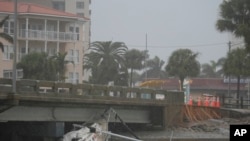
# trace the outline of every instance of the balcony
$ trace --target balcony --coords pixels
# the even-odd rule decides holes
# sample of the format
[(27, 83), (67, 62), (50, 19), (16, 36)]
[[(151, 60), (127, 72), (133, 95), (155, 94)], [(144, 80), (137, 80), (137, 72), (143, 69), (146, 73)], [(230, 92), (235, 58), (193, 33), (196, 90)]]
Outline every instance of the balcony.
[(19, 32), (19, 38), (23, 39), (36, 40), (40, 40), (55, 41), (68, 42), (79, 41), (79, 33), (63, 32), (50, 31), (34, 30), (30, 30), (20, 29)]

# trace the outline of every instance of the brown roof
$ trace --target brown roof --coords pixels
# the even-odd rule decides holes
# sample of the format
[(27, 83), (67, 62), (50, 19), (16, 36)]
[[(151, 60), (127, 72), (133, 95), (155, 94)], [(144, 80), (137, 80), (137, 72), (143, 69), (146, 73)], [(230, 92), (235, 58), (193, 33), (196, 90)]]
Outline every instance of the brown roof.
[[(20, 2), (19, 4), (18, 2), (18, 14), (26, 14), (43, 15), (52, 16), (63, 17), (84, 19), (86, 20), (89, 18), (81, 17), (80, 17), (75, 14), (65, 12), (53, 9), (54, 8), (51, 8), (39, 5), (31, 3), (24, 3)], [(13, 13), (14, 11), (14, 4), (15, 3), (11, 2), (0, 1), (0, 12)]]

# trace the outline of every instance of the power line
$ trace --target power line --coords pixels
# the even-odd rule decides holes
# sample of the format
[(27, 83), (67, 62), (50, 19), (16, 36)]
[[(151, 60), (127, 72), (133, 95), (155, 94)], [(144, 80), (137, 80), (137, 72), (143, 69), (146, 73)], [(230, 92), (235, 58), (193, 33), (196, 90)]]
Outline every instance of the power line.
[[(147, 45), (147, 47), (152, 48), (174, 48), (181, 47), (179, 48), (183, 47), (190, 48), (202, 47), (206, 47), (211, 46), (209, 47), (213, 46), (216, 47), (222, 45), (227, 45), (227, 43), (225, 42), (223, 43), (219, 43), (203, 44), (187, 45), (165, 45), (167, 46), (161, 45), (162, 46), (156, 45)], [(129, 45), (129, 44), (126, 46), (131, 47), (145, 48), (145, 45)]]
[(230, 45), (232, 46), (241, 45), (244, 45), (244, 42), (240, 42), (236, 43)]

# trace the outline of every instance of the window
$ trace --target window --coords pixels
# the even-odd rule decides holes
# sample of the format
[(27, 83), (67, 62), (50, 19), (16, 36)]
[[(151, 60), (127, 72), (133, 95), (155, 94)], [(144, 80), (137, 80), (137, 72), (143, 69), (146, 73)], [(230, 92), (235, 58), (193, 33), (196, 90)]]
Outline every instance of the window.
[(79, 33), (79, 27), (76, 27), (75, 30), (76, 33)]
[(76, 27), (75, 31), (77, 38), (76, 40), (79, 40), (79, 27)]
[(20, 56), (19, 60), (20, 59), (24, 56), (26, 55), (26, 47), (21, 47), (19, 51), (19, 56), (20, 54), (19, 58)]
[(4, 28), (3, 26), (4, 29), (4, 32), (10, 35), (13, 35), (14, 33), (14, 21), (8, 21), (10, 20), (6, 21), (4, 24)]
[(69, 27), (69, 31), (73, 33), (74, 32), (74, 28), (75, 27), (71, 26)]
[(79, 82), (79, 73), (77, 72), (69, 72), (69, 76), (68, 79), (69, 77), (68, 81), (71, 83), (78, 84)]
[(73, 61), (74, 52), (72, 48), (70, 51), (69, 49), (68, 56), (68, 61), (69, 61), (73, 62), (74, 60)]
[(72, 35), (71, 39), (74, 40), (72, 39), (76, 40), (79, 40), (79, 35), (80, 37), (79, 31), (79, 27), (75, 27), (74, 29), (74, 26), (69, 26), (69, 31), (76, 34), (72, 34)]
[(10, 23), (10, 29), (9, 34), (13, 35), (14, 33), (14, 22), (12, 21), (8, 22)]
[(71, 49), (70, 51), (69, 49), (68, 56), (68, 61), (71, 61), (75, 63), (79, 63), (79, 50), (75, 50)]
[(55, 1), (51, 4), (53, 4), (53, 8), (59, 10), (64, 11), (65, 9), (65, 2), (57, 1)]
[(84, 9), (84, 2), (76, 2), (76, 8), (79, 9)]
[(70, 26), (69, 29), (69, 31), (73, 33), (73, 32), (78, 33), (79, 33), (79, 27), (75, 27), (75, 29), (75, 31), (73, 26), (72, 26)]
[[(12, 72), (14, 71), (10, 70), (3, 70), (3, 77), (6, 78), (12, 78), (13, 74)], [(16, 71), (16, 75), (18, 79), (24, 78), (23, 77), (23, 70), (21, 69), (17, 69)]]
[(14, 59), (13, 58), (14, 53), (13, 55), (14, 52), (13, 51), (13, 46), (4, 45), (4, 52), (3, 59), (8, 60)]

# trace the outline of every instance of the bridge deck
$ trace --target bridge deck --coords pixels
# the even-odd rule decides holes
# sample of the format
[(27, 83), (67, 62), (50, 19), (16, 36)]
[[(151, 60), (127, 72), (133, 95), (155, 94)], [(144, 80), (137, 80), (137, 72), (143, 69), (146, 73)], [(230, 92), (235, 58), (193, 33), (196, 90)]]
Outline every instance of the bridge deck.
[[(2, 103), (0, 106), (0, 120), (3, 121), (85, 121), (92, 115), (106, 109), (106, 108), (113, 107), (123, 116), (125, 122), (138, 123), (145, 123), (164, 124), (165, 119), (173, 115), (170, 112), (174, 109), (175, 112), (181, 109), (172, 107), (174, 105), (184, 105), (184, 96), (183, 92), (168, 91), (143, 88), (132, 88), (116, 86), (109, 86), (86, 84), (76, 84), (56, 82), (31, 80), (17, 80), (17, 93), (15, 94), (11, 93), (12, 89), (12, 79), (0, 79), (0, 102)], [(165, 108), (170, 105), (172, 108)]]
[(177, 92), (162, 90), (158, 90), (143, 88), (132, 88), (116, 86), (93, 85), (89, 84), (78, 84), (74, 85), (70, 83), (62, 83), (47, 81), (25, 80), (17, 80), (17, 94), (13, 95), (10, 94), (12, 90), (12, 79), (0, 79), (0, 100), (13, 99), (17, 101), (39, 101), (41, 102), (78, 103), (107, 104), (124, 105), (143, 105), (162, 106), (170, 104), (183, 104), (184, 100), (183, 92)]

